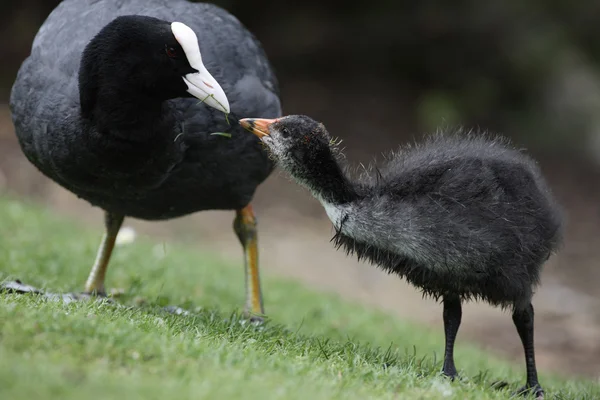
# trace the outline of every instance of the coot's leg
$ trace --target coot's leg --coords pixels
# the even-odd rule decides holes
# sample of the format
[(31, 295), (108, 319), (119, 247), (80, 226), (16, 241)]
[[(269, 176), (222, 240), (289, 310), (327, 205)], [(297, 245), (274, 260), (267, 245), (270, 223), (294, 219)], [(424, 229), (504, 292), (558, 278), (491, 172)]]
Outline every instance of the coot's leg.
[(525, 386), (518, 391), (519, 393), (526, 394), (532, 391), (535, 395), (536, 399), (544, 399), (544, 392), (538, 381), (537, 371), (535, 362), (534, 339), (534, 310), (532, 304), (530, 303), (522, 310), (516, 309), (513, 313), (512, 318), (523, 345), (525, 354), (526, 361), (527, 381)]
[(93, 266), (85, 285), (85, 293), (106, 296), (104, 285), (106, 272), (108, 265), (114, 246), (117, 235), (124, 219), (124, 216), (105, 212), (105, 232)]
[(259, 276), (256, 220), (251, 204), (244, 208), (236, 211), (236, 217), (233, 225), (236, 233), (243, 247), (244, 254), (246, 289), (245, 315), (253, 321), (261, 322), (264, 314), (263, 303)]
[(458, 376), (453, 357), (454, 344), (461, 321), (462, 314), (462, 310), (460, 298), (456, 296), (443, 296), (443, 315), (445, 335), (445, 351), (443, 368), (442, 372), (447, 376), (453, 379)]

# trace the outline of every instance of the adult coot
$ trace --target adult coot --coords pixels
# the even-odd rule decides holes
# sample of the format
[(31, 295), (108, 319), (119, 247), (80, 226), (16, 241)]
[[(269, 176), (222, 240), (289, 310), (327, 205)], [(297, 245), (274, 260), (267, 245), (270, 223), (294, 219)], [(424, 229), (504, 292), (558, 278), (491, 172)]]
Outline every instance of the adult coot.
[(482, 299), (494, 305), (512, 309), (513, 320), (524, 347), (527, 371), (527, 384), (521, 391), (532, 390), (539, 399), (544, 395), (538, 382), (534, 353), (534, 311), (531, 301), (534, 287), (538, 284), (541, 266), (561, 242), (563, 226), (562, 214), (533, 160), (508, 146), (502, 139), (470, 134), (436, 134), (423, 143), (391, 155), (385, 167), (377, 172), (353, 181), (343, 170), (343, 163), (336, 157), (339, 153), (324, 126), (305, 116), (289, 116), (278, 119), (243, 119), (240, 123), (260, 137), (278, 161), (280, 166), (311, 191), (324, 207), (336, 230), (335, 242), (348, 251), (406, 279), (429, 295), (442, 299), (446, 342), (443, 373), (451, 377), (458, 375), (453, 358), (454, 343), (461, 320), (461, 302), (470, 299)]
[[(263, 306), (259, 281), (255, 218), (250, 203), (256, 188), (272, 171), (273, 165), (257, 138), (246, 134), (235, 119), (224, 113), (277, 117), (281, 113), (278, 83), (260, 43), (236, 18), (217, 6), (178, 0), (64, 0), (49, 16), (35, 37), (30, 55), (21, 66), (11, 93), (10, 105), (18, 139), (25, 155), (44, 174), (73, 193), (105, 211), (106, 232), (85, 287), (87, 293), (103, 294), (105, 274), (116, 236), (125, 216), (148, 220), (165, 220), (204, 210), (236, 210), (234, 229), (244, 249), (246, 272), (246, 312), (263, 314)], [(212, 134), (224, 131), (232, 133), (230, 138)]]

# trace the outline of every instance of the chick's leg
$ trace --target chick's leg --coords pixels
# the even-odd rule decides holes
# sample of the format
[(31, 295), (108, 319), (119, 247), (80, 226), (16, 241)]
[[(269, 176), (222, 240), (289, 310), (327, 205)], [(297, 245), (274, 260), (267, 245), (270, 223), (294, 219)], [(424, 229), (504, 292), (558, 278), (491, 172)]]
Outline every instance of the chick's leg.
[(526, 395), (532, 391), (536, 399), (540, 400), (544, 398), (544, 392), (539, 383), (535, 359), (534, 342), (534, 310), (531, 303), (521, 310), (517, 308), (513, 313), (513, 321), (523, 345), (525, 355), (527, 379), (525, 386), (518, 390), (518, 393)]
[(458, 297), (450, 296), (444, 296), (443, 301), (443, 316), (445, 336), (445, 350), (443, 368), (443, 374), (454, 380), (458, 375), (454, 361), (454, 347), (456, 338), (461, 321), (462, 313), (461, 301)]

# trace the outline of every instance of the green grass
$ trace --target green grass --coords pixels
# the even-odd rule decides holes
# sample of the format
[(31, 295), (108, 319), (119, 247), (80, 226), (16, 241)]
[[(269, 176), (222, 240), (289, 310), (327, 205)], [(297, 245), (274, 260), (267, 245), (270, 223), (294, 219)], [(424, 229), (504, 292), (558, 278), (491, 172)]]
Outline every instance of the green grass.
[[(509, 399), (509, 393), (488, 388), (496, 380), (508, 380), (515, 389), (524, 382), (523, 369), (498, 360), (459, 340), (455, 356), (463, 380), (451, 383), (439, 375), (443, 338), (439, 332), (402, 321), (378, 311), (344, 301), (336, 296), (314, 292), (294, 282), (267, 275), (263, 277), (266, 307), (270, 317), (269, 323), (258, 327), (241, 321), (238, 313), (244, 299), (242, 266), (228, 265), (213, 254), (200, 254), (187, 247), (141, 240), (116, 249), (108, 276), (108, 287), (126, 289), (119, 306), (98, 302), (67, 304), (49, 301), (37, 296), (0, 295), (0, 399), (216, 399)], [(27, 283), (56, 291), (80, 290), (94, 256), (101, 232), (80, 227), (74, 222), (25, 203), (5, 199), (0, 201), (0, 280), (19, 278)], [(566, 380), (542, 373), (541, 379), (550, 399), (600, 399), (600, 389), (591, 382)], [(162, 305), (175, 304), (194, 311), (190, 316), (180, 316), (163, 312)]]

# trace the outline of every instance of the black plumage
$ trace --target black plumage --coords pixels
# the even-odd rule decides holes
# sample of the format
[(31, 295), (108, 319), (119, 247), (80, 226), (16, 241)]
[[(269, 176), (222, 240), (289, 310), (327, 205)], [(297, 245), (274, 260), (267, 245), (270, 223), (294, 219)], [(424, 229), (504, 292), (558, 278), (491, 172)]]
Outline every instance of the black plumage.
[(454, 342), (462, 316), (461, 301), (479, 299), (511, 310), (516, 328), (523, 342), (527, 364), (527, 388), (533, 389), (538, 397), (543, 397), (535, 366), (533, 342), (533, 308), (531, 304), (534, 289), (539, 282), (542, 265), (562, 242), (563, 218), (561, 209), (554, 199), (535, 161), (525, 154), (512, 148), (506, 139), (478, 133), (452, 132), (432, 135), (422, 142), (389, 155), (383, 168), (367, 170), (356, 178), (351, 178), (336, 146), (323, 125), (305, 116), (289, 116), (273, 120), (257, 119), (242, 120), (242, 124), (260, 137), (278, 161), (280, 166), (311, 191), (323, 205), (336, 230), (333, 240), (336, 245), (406, 279), (425, 293), (443, 301), (446, 344), (443, 372), (452, 377), (457, 375), (453, 357)]
[[(11, 93), (10, 105), (17, 136), (27, 158), (44, 174), (78, 196), (106, 211), (106, 235), (96, 264), (86, 287), (87, 292), (104, 293), (104, 274), (116, 235), (125, 216), (157, 221), (173, 218), (204, 210), (237, 210), (234, 228), (246, 251), (249, 292), (247, 310), (262, 313), (257, 267), (255, 222), (250, 203), (257, 187), (272, 172), (273, 164), (257, 139), (242, 132), (235, 115), (279, 116), (281, 112), (277, 79), (259, 42), (233, 15), (215, 5), (176, 0), (64, 0), (49, 16), (40, 29), (33, 43), (31, 54), (22, 64)], [(200, 75), (204, 67), (208, 71), (197, 80), (207, 90), (221, 90), (226, 94), (231, 112), (228, 119), (213, 95), (202, 98), (183, 78)], [(182, 23), (195, 32), (197, 39), (192, 45), (186, 31), (173, 27), (172, 22)], [(211, 134), (216, 132), (230, 132), (231, 138)], [(200, 53), (196, 54), (192, 48), (199, 45)]]

